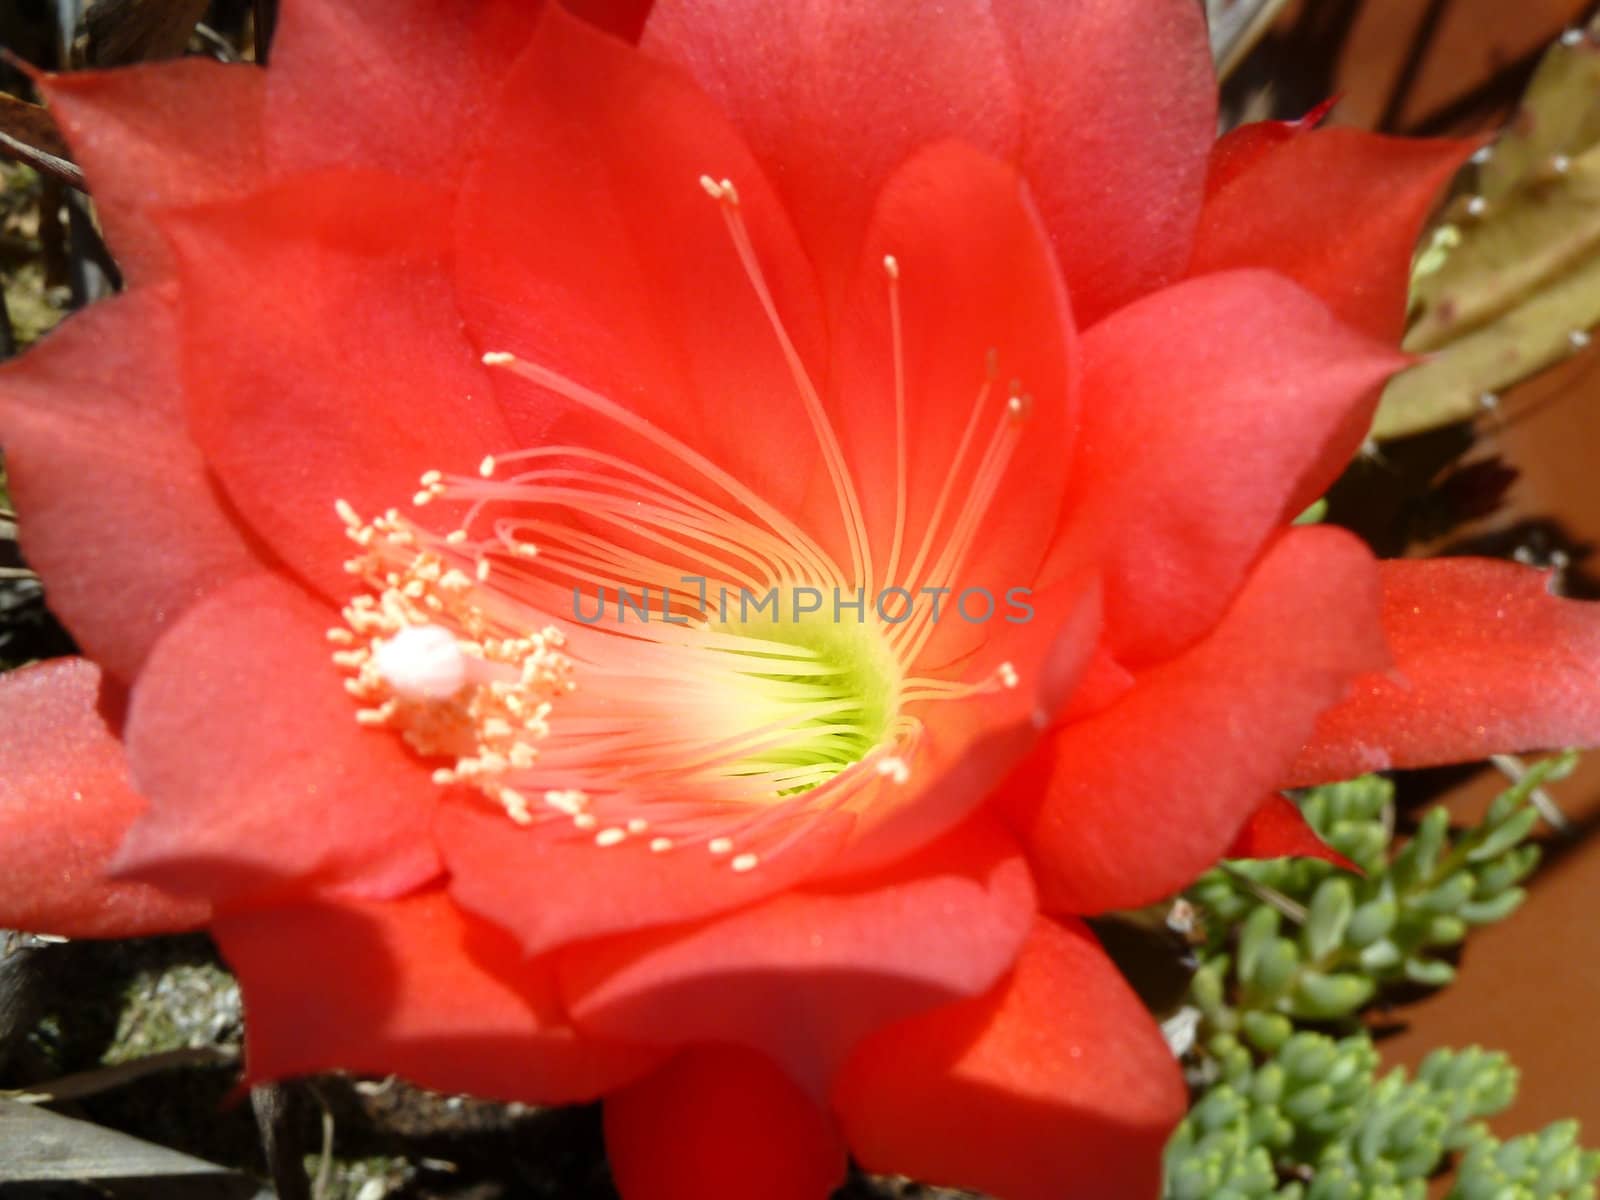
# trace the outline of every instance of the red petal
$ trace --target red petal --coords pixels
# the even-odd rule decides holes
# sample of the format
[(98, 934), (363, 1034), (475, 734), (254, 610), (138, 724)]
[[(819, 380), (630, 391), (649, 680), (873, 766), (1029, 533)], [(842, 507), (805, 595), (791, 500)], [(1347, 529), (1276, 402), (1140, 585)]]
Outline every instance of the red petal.
[(1205, 21), (1197, 6), (1185, 0), (997, 0), (996, 19), (1006, 37), (1023, 104), (1023, 167), (1057, 250), (1080, 327), (1087, 328), (1122, 305), (1181, 276), (1192, 244), (1216, 122), (1216, 87)]
[(1227, 133), (1216, 142), (1210, 157), (1206, 182), (1207, 201), (1239, 176), (1260, 162), (1282, 143), (1303, 132), (1296, 121), (1262, 121), (1242, 125)]
[(1190, 271), (1195, 274), (1246, 267), (1265, 267), (1290, 277), (1324, 300), (1344, 321), (1390, 344), (1398, 341), (1403, 325), (1413, 246), (1445, 183), (1479, 142), (1395, 139), (1344, 129), (1326, 129), (1282, 142), (1210, 196), (1203, 211)]
[(778, 893), (815, 874), (839, 853), (853, 820), (842, 812), (820, 820), (787, 848), (764, 856), (757, 869), (738, 873), (700, 847), (681, 847), (665, 853), (651, 853), (641, 837), (604, 847), (567, 825), (516, 826), (502, 813), (475, 799), (441, 807), (436, 832), (451, 877), (450, 892), (467, 909), (510, 931), (532, 957), (571, 942), (701, 918)]
[(970, 1187), (1017, 1200), (1147, 1200), (1159, 1192), (1162, 1146), (1186, 1108), (1186, 1092), (1176, 1063), (1151, 1018), (1082, 924), (1038, 921), (1011, 977), (985, 996), (907, 1020), (870, 1038), (851, 1059), (834, 1090), (835, 1107), (854, 1155), (870, 1170), (908, 1174), (946, 1186)]
[(831, 1120), (769, 1061), (750, 1051), (728, 1047), (705, 1047), (686, 1052), (645, 1079), (608, 1097), (604, 1107), (605, 1137), (614, 1179), (623, 1200), (731, 1200), (748, 1197), (764, 1200), (826, 1200), (843, 1181), (846, 1168), (845, 1148)]
[(933, 6), (791, 3), (757, 6), (735, 0), (656, 0), (640, 43), (651, 54), (683, 66), (738, 126), (792, 214), (829, 299), (836, 305), (856, 266), (874, 198), (889, 176), (921, 147), (956, 137), (986, 152), (1015, 160), (1021, 148), (1021, 108), (1004, 41), (986, 2), (967, 0)]
[[(171, 253), (148, 213), (153, 208), (211, 202), (258, 187), (264, 172), (261, 118), (266, 76), (259, 70), (246, 65), (225, 66), (198, 57), (165, 63), (137, 65), (113, 71), (81, 71), (46, 77), (41, 86), (56, 120), (84, 171), (110, 246), (130, 286), (153, 281), (172, 273)], [(207, 133), (198, 130), (194, 114), (204, 111)]]
[(146, 806), (128, 782), (122, 751), (97, 710), (101, 673), (91, 662), (61, 658), (0, 675), (0, 791), (0, 843), (7, 847), (0, 901), (0, 927), (72, 937), (126, 937), (194, 928), (205, 923), (209, 907), (200, 901), (172, 897), (146, 884), (113, 882), (103, 873), (125, 830)]
[[(983, 587), (996, 597), (1033, 581), (1057, 523), (1076, 418), (1076, 336), (1060, 280), (1035, 212), (1012, 169), (959, 143), (941, 143), (919, 153), (891, 176), (876, 203), (842, 332), (832, 416), (860, 495), (873, 560), (869, 576), (885, 585)], [(918, 660), (925, 664), (947, 664), (984, 639), (987, 629), (963, 620), (943, 620)], [(997, 429), (1016, 443), (991, 501), (976, 496), (977, 462)], [(895, 257), (902, 335), (899, 353), (906, 401), (904, 449), (900, 449), (895, 342), (885, 257)], [(980, 518), (976, 543), (954, 570), (933, 569), (962, 516)], [(1008, 414), (1009, 380), (1032, 399), (1024, 418)], [(895, 544), (903, 452), (905, 504), (899, 549)], [(919, 551), (926, 537), (931, 550), (924, 560)], [(964, 435), (971, 444), (958, 460)]]
[(1306, 857), (1319, 859), (1359, 873), (1359, 867), (1326, 845), (1305, 819), (1297, 805), (1280, 793), (1271, 793), (1252, 813), (1223, 857), (1241, 859), (1264, 859), (1284, 857)]
[(653, 0), (562, 0), (563, 7), (601, 29), (630, 43), (637, 43), (653, 4)]
[(288, 565), (332, 599), (343, 601), (353, 589), (341, 563), (352, 553), (333, 503), (342, 497), (367, 517), (409, 501), (424, 470), (472, 472), (485, 453), (504, 450), (510, 439), (484, 371), (466, 340), (451, 302), (440, 225), (449, 200), (416, 180), (374, 173), (344, 171), (305, 175), (239, 202), (173, 214), (163, 219), (177, 249), (182, 295), (185, 381), (194, 436), (240, 510)]
[(1188, 281), (1131, 305), (1085, 335), (1081, 446), (1070, 483), (1068, 534), (1057, 554), (1061, 562), (1104, 570), (1108, 648), (1128, 666), (1162, 661), (1205, 634), (1218, 620), (1270, 538), (1299, 511), (1301, 493), (1319, 494), (1348, 459), (1342, 433), (1365, 397), (1404, 360), (1337, 322), (1316, 299), (1280, 278), (1252, 270)]
[(430, 891), (387, 902), (326, 901), (227, 914), (217, 919), (213, 931), (241, 985), (246, 1011), (246, 1075), (250, 1082), (335, 1070), (398, 1075), (436, 1090), (543, 1104), (588, 1101), (648, 1070), (658, 1055), (580, 1036), (567, 1024), (545, 965), (527, 962), (504, 936), (460, 913), (442, 892)]
[(944, 840), (889, 872), (830, 889), (791, 892), (690, 929), (676, 928), (630, 935), (568, 950), (561, 958), (561, 985), (578, 1027), (605, 1037), (670, 1046), (716, 1041), (749, 1046), (775, 1059), (803, 1086), (822, 1096), (834, 1071), (861, 1037), (895, 1020), (984, 991), (1011, 966), (1036, 912), (1031, 881), (1014, 841), (989, 820), (970, 822)]
[(1214, 122), (1214, 90), (1203, 22), (1193, 6), (1180, 0), (1110, 0), (1064, 5), (1047, 0), (907, 6), (828, 3), (753, 7), (730, 0), (660, 0), (646, 26), (643, 43), (650, 52), (684, 65), (742, 129), (770, 177), (778, 182), (832, 300), (858, 252), (873, 194), (891, 172), (923, 146), (949, 137), (1021, 163), (1039, 201), (1084, 323), (1180, 272), (1190, 243)]
[(1338, 98), (1332, 98), (1319, 105), (1304, 117), (1296, 120), (1251, 122), (1237, 127), (1220, 138), (1212, 148), (1206, 179), (1206, 196), (1208, 200), (1235, 179), (1267, 157), (1283, 143), (1316, 128), (1332, 109)]
[(1136, 683), (1136, 678), (1102, 647), (1097, 647), (1082, 671), (1075, 688), (1071, 691), (1069, 701), (1056, 715), (1057, 722), (1063, 724), (1077, 721), (1102, 711), (1128, 692)]
[(48, 587), (50, 607), (71, 631), (80, 646), (114, 676), (130, 682), (160, 634), (196, 600), (229, 580), (259, 569), (259, 562), (221, 503), (199, 453), (186, 435), (174, 345), (176, 330), (168, 289), (147, 288), (103, 301), (73, 317), (20, 360), (0, 369), (0, 440), (5, 446), (11, 491), (20, 512), (23, 550)]
[(1476, 558), (1381, 563), (1384, 627), (1396, 664), (1392, 674), (1362, 679), (1348, 699), (1323, 716), (1310, 743), (1288, 773), (1288, 780), (1309, 783), (1348, 778), (1375, 770), (1478, 760), (1491, 754), (1600, 744), (1600, 606), (1558, 598), (1549, 593), (1549, 575), (1516, 564)]
[(438, 872), (438, 862), (428, 831), (439, 789), (393, 733), (360, 728), (323, 634), (339, 617), (279, 577), (261, 574), (234, 582), (193, 607), (155, 649), (133, 693), (126, 733), (131, 772), (152, 806), (130, 833), (117, 863), (121, 873), (222, 900), (331, 883), (364, 895), (392, 895), (417, 886)]
[(1140, 675), (1134, 688), (1111, 708), (1057, 732), (1007, 786), (1048, 911), (1092, 912), (1153, 902), (1185, 886), (1221, 856), (1263, 794), (1273, 788), (1321, 712), (1343, 696), (1352, 678), (1386, 662), (1378, 616), (1378, 576), (1369, 552), (1351, 536), (1334, 528), (1310, 527), (1288, 532), (1269, 550), (1216, 630), (1184, 655)]
[[(741, 212), (789, 335), (820, 388), (825, 354), (811, 275), (784, 217), (743, 144), (710, 102), (677, 74), (552, 8), (500, 94), (495, 137), (469, 171), (458, 210), (459, 296), (479, 349), (510, 352), (605, 395), (689, 446), (790, 517), (825, 470), (781, 344), (739, 259), (721, 209), (697, 181), (703, 171), (735, 182)], [(504, 375), (497, 386), (520, 401), (511, 414), (520, 444), (565, 443), (609, 450), (728, 506), (730, 496), (676, 456), (553, 394)], [(830, 504), (818, 537), (837, 529), (837, 510)]]
[(402, 6), (329, 3), (324, 0), (284, 0), (267, 73), (268, 149), (275, 171), (356, 166), (379, 168), (416, 179), (446, 183), (463, 168), (470, 145), (482, 134), (498, 85), (528, 38), (541, 7), (537, 0), (478, 0), (467, 6), (456, 0), (410, 0)]

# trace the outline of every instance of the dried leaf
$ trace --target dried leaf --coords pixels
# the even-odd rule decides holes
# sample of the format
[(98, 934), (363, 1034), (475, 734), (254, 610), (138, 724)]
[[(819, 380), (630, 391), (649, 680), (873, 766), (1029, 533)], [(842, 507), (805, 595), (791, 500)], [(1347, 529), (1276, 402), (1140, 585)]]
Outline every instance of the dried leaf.
[(1569, 356), (1589, 343), (1589, 330), (1600, 323), (1600, 34), (1599, 20), (1588, 33), (1570, 32), (1549, 50), (1529, 86), (1517, 117), (1492, 147), (1481, 153), (1460, 181), (1462, 192), (1447, 210), (1413, 276), (1413, 318), (1404, 346), (1431, 359), (1396, 378), (1387, 390), (1372, 433), (1378, 439), (1398, 438), (1476, 416), (1504, 389)]
[(184, 52), (198, 22), (207, 10), (209, 0), (96, 0), (86, 15), (91, 60), (96, 67), (118, 66), (143, 61), (176, 57)]
[(1581, 30), (1568, 33), (1549, 50), (1530, 82), (1514, 119), (1496, 142), (1492, 153), (1479, 169), (1477, 191), (1491, 206), (1548, 171), (1551, 162), (1562, 156), (1573, 158), (1600, 145), (1600, 51), (1592, 35), (1585, 36)]
[(271, 1177), (279, 1200), (312, 1200), (311, 1183), (306, 1173), (305, 1164), (308, 1149), (293, 1113), (293, 1094), (282, 1084), (260, 1084), (251, 1089), (251, 1101)]
[(71, 160), (70, 151), (45, 108), (0, 93), (0, 156), (24, 163), (42, 173), (74, 187), (82, 188), (85, 184), (82, 172)]
[(1379, 440), (1404, 436), (1477, 416), (1497, 392), (1569, 356), (1577, 345), (1586, 344), (1586, 330), (1600, 322), (1600, 258), (1595, 258), (1537, 293), (1503, 317), (1452, 342), (1447, 351), (1396, 378), (1386, 391), (1372, 434)]
[(1213, 56), (1218, 66), (1219, 78), (1226, 80), (1252, 50), (1286, 6), (1287, 0), (1206, 0), (1205, 5), (1209, 26)]
[(237, 1061), (238, 1054), (230, 1048), (203, 1046), (175, 1049), (60, 1077), (45, 1083), (0, 1094), (31, 1103), (49, 1103), (79, 1099), (123, 1086), (148, 1075), (181, 1068), (232, 1064)]
[(1462, 226), (1462, 241), (1436, 271), (1418, 280), (1413, 292), (1420, 308), (1406, 339), (1406, 349), (1422, 354), (1443, 349), (1467, 334), (1512, 311), (1560, 278), (1582, 268), (1600, 254), (1600, 148), (1567, 160), (1561, 176), (1535, 184), (1528, 183), (1501, 198), (1498, 209), (1488, 208), (1482, 221)]

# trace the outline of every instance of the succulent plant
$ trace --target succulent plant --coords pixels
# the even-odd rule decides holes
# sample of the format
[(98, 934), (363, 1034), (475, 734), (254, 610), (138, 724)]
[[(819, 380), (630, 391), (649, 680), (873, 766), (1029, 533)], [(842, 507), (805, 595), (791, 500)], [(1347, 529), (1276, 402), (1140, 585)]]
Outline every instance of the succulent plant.
[(1543, 783), (1571, 769), (1570, 756), (1540, 762), (1492, 802), (1480, 824), (1453, 832), (1448, 811), (1437, 807), (1425, 814), (1408, 840), (1393, 854), (1393, 785), (1378, 776), (1312, 790), (1301, 797), (1302, 811), (1327, 842), (1365, 872), (1358, 876), (1313, 859), (1288, 859), (1229, 863), (1203, 877), (1187, 895), (1202, 916), (1206, 933), (1190, 995), (1210, 1028), (1240, 1033), (1262, 1050), (1272, 1051), (1291, 1033), (1293, 1021), (1335, 1021), (1353, 1016), (1386, 985), (1404, 982), (1437, 988), (1451, 981), (1455, 969), (1443, 953), (1461, 942), (1471, 928), (1502, 920), (1517, 909), (1526, 895), (1520, 884), (1538, 863), (1539, 849), (1525, 841), (1540, 816), (1530, 798)]
[[(1375, 776), (1303, 792), (1296, 798), (1313, 829), (1363, 871), (1359, 876), (1314, 859), (1231, 862), (1203, 877), (1184, 897), (1199, 918), (1198, 964), (1188, 994), (1204, 1035), (1188, 1057), (1201, 1092), (1167, 1148), (1164, 1200), (1425, 1200), (1430, 1179), (1455, 1155), (1458, 1169), (1447, 1200), (1594, 1200), (1600, 1153), (1581, 1148), (1576, 1123), (1559, 1122), (1538, 1133), (1500, 1142), (1481, 1121), (1510, 1107), (1518, 1076), (1505, 1055), (1476, 1048), (1434, 1051), (1412, 1075), (1400, 1067), (1379, 1075), (1379, 1052), (1355, 1015), (1388, 984), (1443, 986), (1455, 972), (1441, 952), (1460, 942), (1472, 928), (1508, 917), (1525, 897), (1520, 885), (1538, 862), (1538, 848), (1525, 842), (1539, 816), (1532, 800), (1543, 784), (1571, 770), (1571, 755), (1536, 763), (1494, 800), (1478, 824), (1455, 831), (1442, 807), (1426, 812), (1407, 839), (1396, 845), (1393, 784)], [(1340, 1039), (1302, 1025), (1342, 1025), (1351, 1032)]]
[(1593, 1200), (1596, 1194), (1595, 1180), (1600, 1176), (1600, 1151), (1586, 1150), (1578, 1145), (1579, 1128), (1576, 1121), (1555, 1122), (1539, 1133), (1526, 1135), (1501, 1143), (1490, 1137), (1475, 1137), (1461, 1161), (1456, 1182), (1446, 1200), (1542, 1200), (1559, 1197), (1563, 1200)]
[(1579, 1148), (1576, 1123), (1560, 1122), (1539, 1133), (1500, 1143), (1480, 1121), (1509, 1107), (1515, 1096), (1518, 1075), (1504, 1055), (1475, 1048), (1434, 1051), (1411, 1078), (1403, 1067), (1378, 1075), (1379, 1055), (1366, 1033), (1339, 1039), (1302, 1030), (1285, 1039), (1273, 1053), (1261, 1059), (1231, 1033), (1215, 1034), (1205, 1049), (1217, 1075), (1167, 1146), (1165, 1200), (1423, 1200), (1427, 1182), (1451, 1152), (1463, 1155), (1450, 1200), (1581, 1200), (1594, 1195), (1593, 1182), (1600, 1173), (1600, 1153)]

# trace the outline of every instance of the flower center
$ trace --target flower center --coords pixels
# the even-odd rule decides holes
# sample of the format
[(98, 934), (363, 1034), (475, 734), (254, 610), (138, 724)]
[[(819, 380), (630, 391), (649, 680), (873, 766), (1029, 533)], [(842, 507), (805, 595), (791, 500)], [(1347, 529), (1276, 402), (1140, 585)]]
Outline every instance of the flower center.
[(701, 182), (721, 207), (731, 238), (780, 341), (835, 491), (850, 547), (848, 569), (757, 493), (638, 414), (550, 369), (500, 352), (483, 358), (568, 401), (700, 482), (690, 489), (621, 455), (578, 444), (547, 444), (484, 460), (475, 475), (423, 474), (412, 504), (459, 503), (458, 525), (442, 535), (393, 509), (369, 521), (342, 500), (336, 508), (358, 550), (346, 568), (370, 589), (344, 608), (345, 623), (328, 633), (362, 724), (395, 730), (420, 754), (437, 761), (436, 782), (476, 788), (520, 824), (567, 828), (605, 848), (637, 838), (657, 853), (698, 846), (736, 871), (751, 870), (829, 812), (865, 810), (913, 776), (922, 724), (918, 708), (1018, 685), (1010, 663), (979, 683), (916, 677), (913, 668), (970, 551), (1030, 412), (1027, 396), (996, 394), (994, 363), (985, 371), (942, 491), (918, 539), (907, 536), (906, 416), (896, 260), (884, 260), (894, 335), (897, 498), (892, 546), (875, 568), (854, 480), (824, 408), (773, 307), (730, 183)]
[[(852, 596), (836, 594), (848, 619), (835, 621), (834, 598), (815, 586), (772, 586), (758, 592), (721, 581), (686, 595), (655, 589), (628, 573), (584, 596), (563, 586), (572, 608), (562, 613), (550, 575), (571, 579), (502, 524), (500, 541), (431, 533), (393, 509), (368, 523), (341, 503), (347, 533), (361, 550), (346, 566), (371, 589), (345, 607), (345, 624), (329, 631), (363, 725), (395, 729), (418, 754), (437, 759), (435, 782), (479, 789), (520, 825), (564, 823), (605, 847), (644, 837), (654, 852), (699, 845), (744, 872), (820, 813), (860, 802), (864, 785), (884, 776), (903, 783), (916, 725), (899, 715), (908, 682), (879, 622)], [(483, 487), (482, 481), (433, 479), (427, 489)], [(879, 764), (876, 775), (851, 771), (869, 760)], [(540, 497), (536, 488), (519, 499), (530, 506)]]
[[(730, 699), (744, 709), (759, 726), (787, 729), (785, 739), (760, 746), (729, 769), (734, 776), (756, 779), (779, 797), (801, 793), (827, 782), (870, 755), (883, 742), (899, 704), (901, 669), (881, 637), (864, 623), (835, 622), (819, 611), (815, 617), (775, 621), (764, 626), (751, 620), (724, 626), (722, 631), (745, 645), (723, 651), (746, 681)], [(811, 600), (817, 588), (771, 593), (789, 613)]]

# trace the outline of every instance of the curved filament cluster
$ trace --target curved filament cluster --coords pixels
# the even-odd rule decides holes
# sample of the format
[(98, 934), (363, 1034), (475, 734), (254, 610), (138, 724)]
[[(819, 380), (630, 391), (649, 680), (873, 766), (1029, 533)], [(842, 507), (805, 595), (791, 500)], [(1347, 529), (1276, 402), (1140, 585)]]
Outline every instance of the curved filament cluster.
[[(345, 625), (329, 632), (363, 724), (396, 730), (421, 755), (442, 760), (434, 779), (478, 788), (520, 824), (564, 827), (602, 847), (641, 843), (657, 854), (694, 845), (742, 872), (788, 844), (826, 812), (860, 811), (913, 777), (923, 723), (907, 708), (1017, 685), (1010, 663), (979, 684), (914, 676), (913, 667), (934, 629), (925, 605), (894, 621), (855, 599), (886, 586), (939, 587), (957, 580), (1011, 457), (1030, 402), (1018, 389), (996, 396), (994, 363), (984, 372), (944, 490), (914, 550), (905, 525), (906, 405), (897, 261), (885, 259), (895, 358), (898, 486), (894, 542), (876, 570), (855, 483), (823, 403), (779, 319), (729, 184), (704, 179), (781, 346), (835, 491), (851, 557), (843, 569), (813, 536), (724, 469), (634, 412), (550, 369), (500, 352), (483, 356), (610, 427), (606, 451), (576, 442), (547, 444), (485, 459), (471, 475), (423, 474), (412, 506), (452, 504), (456, 524), (442, 535), (394, 509), (368, 522), (341, 500), (338, 512), (358, 550), (346, 567), (370, 589), (344, 609)], [(978, 451), (986, 418), (993, 433)]]

